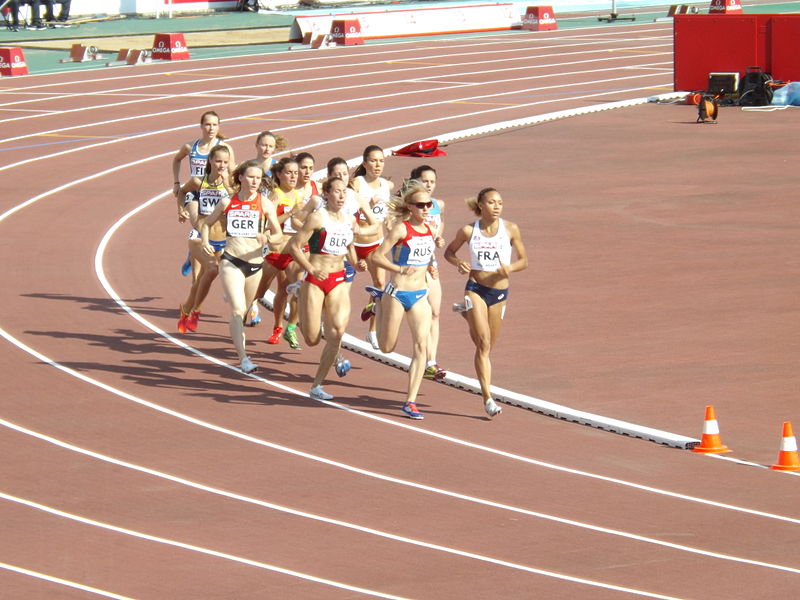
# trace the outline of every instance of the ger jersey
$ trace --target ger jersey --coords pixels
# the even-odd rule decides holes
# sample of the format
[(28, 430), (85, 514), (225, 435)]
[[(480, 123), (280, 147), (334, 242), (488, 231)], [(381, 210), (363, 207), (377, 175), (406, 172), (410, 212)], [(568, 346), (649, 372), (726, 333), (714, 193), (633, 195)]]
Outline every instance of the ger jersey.
[(203, 177), (200, 187), (195, 197), (199, 204), (198, 209), (199, 214), (206, 216), (211, 214), (219, 202), (224, 198), (228, 198), (229, 194), (223, 182), (216, 184), (209, 183), (206, 177)]
[[(201, 153), (198, 148), (202, 140), (198, 139), (192, 145), (189, 154), (189, 161), (190, 177), (195, 177), (202, 178), (205, 174), (206, 165), (209, 153)], [(217, 146), (220, 142), (219, 138), (214, 138), (210, 144), (210, 148)]]
[(391, 253), (392, 262), (396, 265), (402, 266), (427, 267), (430, 263), (434, 253), (435, 245), (433, 235), (429, 227), (425, 224), (425, 231), (421, 233), (415, 230), (408, 221), (404, 221), (404, 225), (406, 230), (406, 235), (392, 248)]
[(352, 222), (349, 215), (345, 222), (338, 222), (333, 220), (328, 212), (324, 207), (317, 210), (322, 217), (322, 227), (313, 232), (308, 242), (310, 254), (345, 255), (347, 252), (347, 247), (352, 243), (353, 237)]
[(245, 201), (241, 201), (237, 195), (234, 195), (225, 211), (227, 218), (227, 233), (228, 237), (232, 237), (255, 238), (261, 231), (261, 225), (263, 216), (261, 202), (262, 194), (256, 194), (252, 200)]
[(480, 227), (480, 221), (476, 221), (473, 225), (473, 231), (469, 243), (471, 269), (477, 271), (487, 271), (494, 272), (499, 270), (501, 264), (510, 264), (512, 252), (511, 242), (503, 219), (499, 219), (498, 229), (494, 236), (489, 237), (482, 234)]

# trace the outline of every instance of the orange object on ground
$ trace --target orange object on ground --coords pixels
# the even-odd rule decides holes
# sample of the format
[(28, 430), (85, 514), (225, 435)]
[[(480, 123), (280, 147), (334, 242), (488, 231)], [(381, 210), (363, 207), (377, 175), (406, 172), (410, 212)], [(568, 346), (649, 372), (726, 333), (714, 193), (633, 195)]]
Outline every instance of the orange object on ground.
[(798, 457), (797, 442), (792, 430), (792, 426), (790, 422), (784, 422), (781, 445), (777, 464), (772, 464), (770, 468), (775, 470), (790, 471), (796, 471), (800, 470), (800, 458)]
[(719, 432), (719, 428), (715, 414), (715, 410), (713, 406), (707, 406), (706, 410), (702, 436), (700, 445), (694, 447), (691, 451), (701, 453), (723, 453), (732, 451), (728, 447), (722, 444)]

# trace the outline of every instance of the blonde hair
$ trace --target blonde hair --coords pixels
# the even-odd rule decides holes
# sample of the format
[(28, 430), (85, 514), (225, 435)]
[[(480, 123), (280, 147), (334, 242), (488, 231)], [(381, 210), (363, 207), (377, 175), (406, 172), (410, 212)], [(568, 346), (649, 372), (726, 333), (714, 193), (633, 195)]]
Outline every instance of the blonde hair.
[(422, 193), (429, 197), (428, 191), (420, 181), (416, 179), (408, 179), (403, 182), (397, 194), (390, 199), (387, 203), (390, 212), (399, 220), (404, 220), (411, 214), (408, 205), (417, 193)]

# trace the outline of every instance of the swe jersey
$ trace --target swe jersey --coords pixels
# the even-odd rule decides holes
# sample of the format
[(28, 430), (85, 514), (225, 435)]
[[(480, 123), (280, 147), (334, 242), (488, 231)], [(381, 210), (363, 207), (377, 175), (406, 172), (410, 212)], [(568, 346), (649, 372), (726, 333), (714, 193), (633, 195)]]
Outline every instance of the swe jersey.
[(232, 237), (255, 238), (261, 231), (261, 225), (263, 216), (261, 202), (262, 194), (256, 194), (251, 200), (245, 201), (241, 201), (237, 195), (234, 195), (225, 211), (227, 218), (227, 233), (228, 237)]
[(346, 222), (338, 222), (331, 219), (330, 215), (325, 208), (319, 208), (318, 211), (323, 220), (322, 227), (313, 232), (308, 242), (310, 254), (345, 255), (347, 252), (347, 247), (352, 243), (353, 237), (352, 222), (348, 216)]
[(404, 225), (406, 230), (406, 235), (392, 248), (391, 253), (392, 262), (396, 265), (403, 266), (426, 267), (430, 264), (433, 257), (435, 246), (433, 235), (429, 227), (425, 224), (425, 232), (420, 233), (413, 228), (408, 221), (404, 221)]
[(200, 215), (206, 216), (211, 214), (219, 202), (224, 198), (229, 198), (229, 193), (223, 181), (217, 184), (212, 184), (208, 182), (207, 177), (204, 176), (201, 183), (200, 188), (196, 193), (195, 198), (198, 202), (198, 211)]
[(469, 244), (471, 269), (478, 271), (488, 271), (493, 272), (499, 270), (501, 264), (510, 264), (512, 252), (511, 242), (503, 219), (499, 219), (498, 229), (494, 236), (490, 237), (483, 235), (480, 228), (480, 221), (476, 221), (473, 225), (473, 230)]

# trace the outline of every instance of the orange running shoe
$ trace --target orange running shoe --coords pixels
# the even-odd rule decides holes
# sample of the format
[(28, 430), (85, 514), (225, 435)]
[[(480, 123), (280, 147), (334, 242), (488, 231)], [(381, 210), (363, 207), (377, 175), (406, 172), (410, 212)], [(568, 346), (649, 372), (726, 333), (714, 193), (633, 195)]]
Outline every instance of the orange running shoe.
[(200, 315), (200, 311), (192, 311), (188, 316), (186, 320), (186, 327), (189, 331), (193, 332), (197, 330)]
[(283, 334), (283, 327), (274, 327), (272, 334), (267, 340), (267, 344), (276, 344), (280, 343), (282, 332)]
[(179, 313), (180, 315), (177, 328), (179, 333), (183, 334), (187, 333), (188, 327), (188, 323), (189, 315), (183, 312), (182, 307), (179, 306)]

